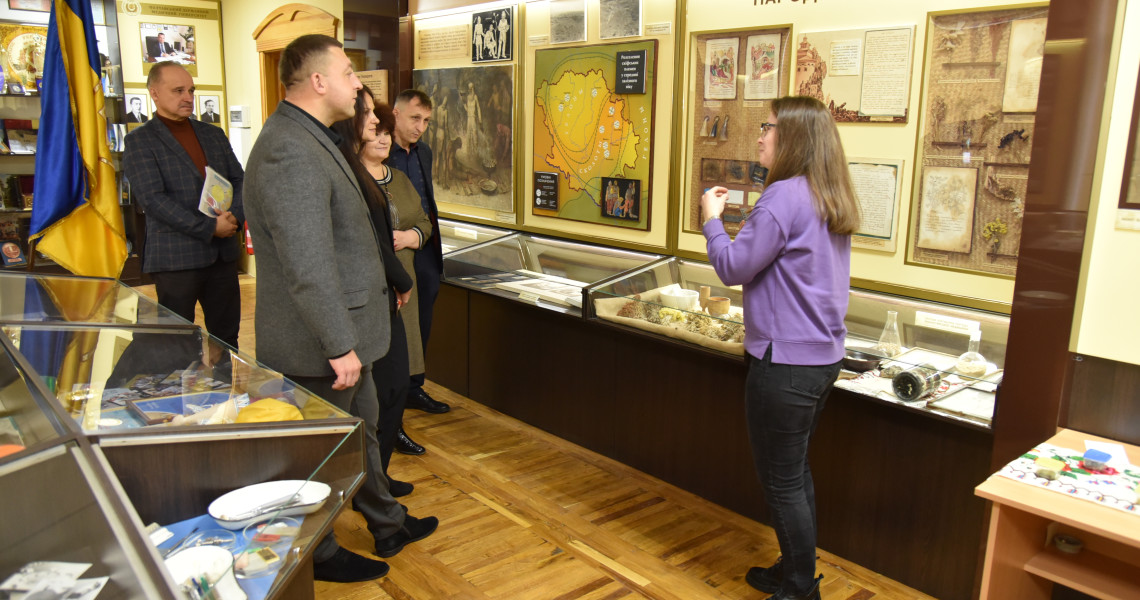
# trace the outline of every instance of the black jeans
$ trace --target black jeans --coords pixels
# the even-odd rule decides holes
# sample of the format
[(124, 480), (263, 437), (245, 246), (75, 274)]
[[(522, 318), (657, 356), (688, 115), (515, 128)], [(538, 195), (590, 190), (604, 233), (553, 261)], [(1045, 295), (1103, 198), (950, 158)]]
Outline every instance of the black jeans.
[(762, 359), (750, 356), (746, 387), (746, 417), (755, 465), (771, 512), (772, 522), (783, 557), (785, 589), (800, 593), (809, 589), (814, 581), (817, 531), (814, 488), (808, 457), (809, 441), (817, 426), (828, 395), (838, 375), (840, 363), (821, 366), (802, 366), (771, 363), (771, 345)]
[(391, 339), (388, 353), (373, 364), (372, 375), (379, 401), (378, 436), (380, 455), (383, 472), (387, 475), (391, 458), (399, 431), (402, 425), (402, 415), (406, 402), (409, 386), (409, 362), (405, 330), (402, 318), (398, 312), (391, 312)]
[(241, 314), (240, 291), (236, 261), (226, 262), (219, 258), (212, 265), (198, 269), (149, 273), (154, 283), (158, 302), (192, 323), (195, 319), (195, 305), (201, 303), (206, 330), (232, 347), (237, 348)]

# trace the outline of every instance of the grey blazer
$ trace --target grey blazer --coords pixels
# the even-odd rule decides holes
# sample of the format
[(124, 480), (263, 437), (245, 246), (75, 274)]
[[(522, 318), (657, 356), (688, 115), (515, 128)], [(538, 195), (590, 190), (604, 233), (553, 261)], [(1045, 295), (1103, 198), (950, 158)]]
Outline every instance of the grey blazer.
[(244, 185), (245, 209), (257, 263), (255, 328), (257, 359), (287, 375), (318, 377), (335, 375), (327, 360), (354, 350), (365, 366), (387, 354), (391, 336), (386, 279), (369, 211), (352, 170), (332, 141), (308, 115), (293, 105), (283, 101), (266, 121), (247, 162)]

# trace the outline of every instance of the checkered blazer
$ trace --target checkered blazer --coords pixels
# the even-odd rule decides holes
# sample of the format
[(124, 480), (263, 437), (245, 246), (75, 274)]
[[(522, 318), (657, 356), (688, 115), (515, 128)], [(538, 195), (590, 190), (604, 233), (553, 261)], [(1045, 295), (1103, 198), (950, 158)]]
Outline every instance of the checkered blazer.
[[(145, 214), (147, 227), (143, 270), (147, 273), (200, 268), (211, 265), (220, 257), (227, 262), (236, 261), (240, 253), (240, 235), (223, 238), (214, 237), (216, 220), (197, 211), (204, 179), (194, 163), (165, 124), (157, 117), (126, 135), (123, 170), (131, 186), (132, 193)], [(242, 194), (244, 173), (223, 130), (216, 126), (189, 120), (206, 157), (208, 165), (230, 181), (235, 188), (231, 211), (241, 225), (244, 221)]]

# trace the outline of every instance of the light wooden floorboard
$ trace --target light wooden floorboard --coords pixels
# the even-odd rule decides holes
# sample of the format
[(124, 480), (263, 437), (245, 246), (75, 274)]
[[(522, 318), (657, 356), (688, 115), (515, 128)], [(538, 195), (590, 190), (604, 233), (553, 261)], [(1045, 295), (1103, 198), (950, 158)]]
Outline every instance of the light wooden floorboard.
[[(452, 404), (451, 412), (437, 416), (409, 409), (403, 422), (410, 436), (428, 449), (424, 456), (394, 455), (390, 471), (395, 478), (416, 484), (414, 493), (402, 499), (413, 516), (437, 516), (441, 523), (436, 533), (388, 560), (392, 572), (376, 581), (353, 584), (316, 583), (316, 599), (370, 600), (498, 599), (509, 600), (612, 600), (630, 598), (673, 600), (765, 598), (747, 585), (743, 577), (749, 566), (773, 563), (779, 552), (772, 529), (629, 467), (554, 436), (429, 382), (428, 391), (437, 399)], [(821, 550), (818, 571), (824, 575), (822, 595), (825, 600), (909, 599), (930, 597)], [(373, 542), (359, 513), (348, 510), (334, 524), (341, 545), (360, 554), (371, 554)], [(242, 350), (253, 354), (253, 280), (243, 275)]]

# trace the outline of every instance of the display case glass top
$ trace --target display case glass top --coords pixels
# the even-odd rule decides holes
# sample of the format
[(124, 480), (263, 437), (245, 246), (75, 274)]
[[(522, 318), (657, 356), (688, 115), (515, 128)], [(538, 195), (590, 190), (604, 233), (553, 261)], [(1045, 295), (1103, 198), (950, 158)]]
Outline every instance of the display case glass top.
[[(1009, 324), (1008, 315), (852, 288), (846, 319), (848, 351), (837, 387), (980, 428), (988, 428), (992, 419), (996, 389), (1002, 380)], [(635, 328), (727, 354), (743, 356), (744, 325), (741, 287), (723, 285), (710, 264), (678, 258), (668, 258), (639, 268), (589, 289), (588, 316), (618, 326)]]
[(440, 219), (438, 223), (438, 229), (442, 245), (442, 252), (446, 254), (508, 235), (512, 233), (508, 230), (470, 223)]
[(454, 251), (444, 257), (444, 279), (452, 284), (534, 304), (553, 310), (578, 315), (582, 313), (582, 298), (586, 288), (661, 259), (658, 255), (516, 233), (485, 243)]
[(116, 280), (65, 276), (0, 272), (0, 322), (64, 322), (97, 324), (192, 325), (172, 311)]
[(16, 360), (6, 346), (0, 353), (0, 394), (0, 462), (5, 457), (15, 455), (30, 447), (34, 447), (59, 439), (69, 432), (58, 412), (48, 406), (49, 399), (44, 398), (27, 374), (17, 366)]

